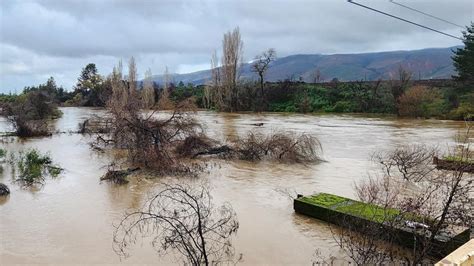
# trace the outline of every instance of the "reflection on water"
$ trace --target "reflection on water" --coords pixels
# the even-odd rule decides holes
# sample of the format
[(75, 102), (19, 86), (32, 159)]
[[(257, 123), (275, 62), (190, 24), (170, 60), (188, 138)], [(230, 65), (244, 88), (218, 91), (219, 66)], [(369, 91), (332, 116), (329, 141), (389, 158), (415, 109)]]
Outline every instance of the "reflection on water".
[[(368, 159), (371, 153), (379, 149), (388, 149), (407, 143), (447, 144), (462, 126), (461, 122), (429, 120), (399, 120), (389, 117), (349, 115), (251, 114), (222, 114), (202, 111), (196, 117), (203, 122), (205, 130), (212, 136), (219, 139), (229, 139), (251, 130), (264, 131), (293, 131), (318, 135), (323, 146), (325, 163), (304, 166), (263, 162), (258, 163), (240, 162), (220, 163), (199, 179), (209, 181), (216, 204), (229, 201), (237, 213), (240, 224), (240, 228), (234, 242), (236, 253), (244, 253), (243, 264), (309, 264), (316, 248), (328, 251), (335, 248), (331, 233), (323, 222), (294, 214), (291, 201), (284, 192), (298, 193), (329, 192), (354, 198), (353, 184), (366, 177), (368, 170), (372, 167)], [(47, 138), (38, 138), (1, 144), (12, 152), (31, 147), (50, 152), (53, 160), (66, 170), (61, 178), (49, 180), (41, 190), (33, 193), (12, 183), (9, 171), (4, 171), (0, 180), (11, 188), (11, 195), (0, 203), (0, 264), (19, 263), (164, 263), (177, 262), (174, 257), (159, 258), (148, 244), (139, 242), (129, 259), (121, 262), (111, 249), (113, 226), (126, 210), (140, 207), (149, 195), (156, 191), (162, 182), (198, 182), (193, 179), (180, 178), (136, 179), (124, 187), (99, 182), (99, 177), (106, 171), (107, 157), (93, 152), (88, 147), (88, 137), (75, 134), (58, 134)], [(77, 130), (78, 123), (94, 114), (100, 114), (104, 110), (85, 108), (62, 108), (64, 116), (53, 124), (58, 131), (65, 132)], [(0, 120), (0, 130), (5, 131), (8, 127), (4, 120)], [(264, 123), (263, 127), (255, 127), (254, 123)]]

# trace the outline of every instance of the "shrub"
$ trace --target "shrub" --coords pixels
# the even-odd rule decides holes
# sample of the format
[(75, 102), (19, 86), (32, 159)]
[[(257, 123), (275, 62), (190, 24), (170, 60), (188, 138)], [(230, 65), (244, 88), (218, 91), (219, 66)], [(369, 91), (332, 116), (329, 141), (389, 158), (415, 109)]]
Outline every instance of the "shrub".
[(6, 184), (0, 183), (0, 196), (6, 196), (10, 194), (10, 189), (5, 185)]
[(287, 102), (282, 102), (270, 103), (269, 107), (269, 111), (276, 112), (294, 112), (298, 109), (297, 108), (292, 100)]
[(452, 110), (451, 111), (448, 115), (449, 118), (457, 120), (473, 120), (474, 118), (474, 105), (469, 103), (461, 103), (458, 107)]
[(16, 163), (16, 166), (18, 170), (18, 176), (15, 181), (22, 183), (24, 185), (28, 186), (36, 184), (43, 184), (47, 176), (53, 177), (57, 177), (61, 173), (63, 169), (59, 167), (54, 165), (52, 160), (50, 156), (46, 154), (42, 155), (37, 149), (32, 149), (25, 152), (20, 152), (18, 158), (14, 158), (13, 165)]
[[(460, 102), (459, 106), (451, 111), (448, 115), (449, 118), (459, 120), (474, 120), (474, 93), (472, 92), (470, 93), (466, 93), (460, 97)], [(469, 89), (472, 90), (472, 88)]]
[(350, 102), (348, 101), (338, 101), (334, 106), (332, 111), (335, 112), (351, 112), (353, 111), (351, 107), (352, 107)]
[(43, 136), (51, 134), (48, 128), (47, 120), (61, 117), (61, 113), (57, 108), (53, 101), (52, 96), (45, 91), (39, 90), (33, 90), (25, 93), (17, 97), (14, 102), (8, 104), (5, 108), (5, 114), (13, 125), (18, 136), (23, 137)]
[(259, 161), (266, 158), (289, 163), (298, 163), (313, 162), (321, 160), (320, 155), (322, 151), (320, 143), (318, 139), (310, 135), (302, 134), (298, 136), (288, 133), (275, 133), (266, 135), (250, 131), (246, 136), (237, 140), (232, 146), (232, 150), (237, 154), (239, 159), (251, 161)]
[(438, 89), (430, 89), (424, 86), (415, 86), (408, 89), (399, 99), (398, 110), (399, 116), (414, 117), (423, 117), (427, 118), (442, 115), (444, 108), (444, 101), (441, 94)]

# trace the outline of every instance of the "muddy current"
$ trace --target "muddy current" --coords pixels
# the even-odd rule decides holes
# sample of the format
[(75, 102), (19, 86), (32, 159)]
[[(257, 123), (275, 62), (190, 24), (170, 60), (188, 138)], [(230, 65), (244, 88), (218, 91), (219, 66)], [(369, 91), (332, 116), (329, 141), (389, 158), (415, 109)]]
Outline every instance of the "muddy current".
[[(11, 191), (10, 197), (0, 200), (0, 265), (26, 263), (30, 264), (103, 263), (156, 263), (165, 264), (180, 263), (180, 258), (172, 254), (160, 257), (145, 239), (133, 246), (130, 257), (122, 260), (113, 252), (112, 241), (114, 226), (120, 219), (125, 211), (141, 207), (145, 200), (167, 182), (207, 182), (211, 187), (214, 204), (229, 202), (237, 213), (240, 227), (232, 242), (237, 254), (243, 254), (241, 264), (311, 264), (316, 248), (327, 254), (340, 254), (326, 224), (317, 220), (295, 214), (292, 207), (291, 195), (324, 192), (355, 198), (354, 183), (366, 178), (374, 166), (369, 157), (375, 151), (387, 150), (404, 144), (421, 143), (432, 145), (446, 146), (463, 127), (463, 122), (432, 120), (405, 120), (387, 116), (339, 115), (315, 115), (264, 113), (219, 113), (204, 111), (197, 112), (196, 117), (210, 136), (223, 140), (244, 134), (251, 129), (263, 132), (286, 131), (311, 134), (318, 137), (322, 145), (324, 162), (306, 165), (265, 162), (254, 163), (241, 161), (226, 162), (221, 160), (208, 161), (208, 169), (197, 178), (180, 178), (164, 177), (152, 179), (136, 178), (126, 185), (120, 186), (98, 181), (105, 172), (110, 158), (89, 149), (89, 137), (66, 132), (77, 130), (78, 124), (93, 115), (105, 112), (101, 109), (83, 108), (62, 108), (64, 116), (55, 122), (54, 127), (63, 133), (44, 138), (34, 138), (26, 140), (8, 138), (0, 144), (9, 151), (18, 151), (33, 147), (50, 154), (54, 161), (66, 170), (58, 178), (48, 179), (41, 189), (26, 189), (12, 182), (10, 171), (3, 171), (0, 175), (0, 182), (8, 185)], [(3, 119), (0, 123), (0, 131), (11, 130)], [(253, 125), (263, 123), (260, 127)]]

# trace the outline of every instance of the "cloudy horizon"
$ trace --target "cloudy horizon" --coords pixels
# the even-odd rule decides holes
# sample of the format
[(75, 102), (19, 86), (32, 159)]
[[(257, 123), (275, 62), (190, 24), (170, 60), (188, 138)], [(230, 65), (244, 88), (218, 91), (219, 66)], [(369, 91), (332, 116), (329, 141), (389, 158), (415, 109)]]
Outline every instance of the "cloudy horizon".
[[(124, 62), (133, 55), (136, 59), (140, 78), (148, 67), (155, 74), (161, 74), (167, 65), (171, 73), (186, 73), (209, 68), (210, 55), (215, 50), (220, 51), (222, 34), (239, 26), (244, 43), (244, 60), (248, 61), (267, 48), (275, 48), (279, 57), (297, 54), (317, 54), (356, 53), (419, 49), (462, 45), (461, 41), (396, 20), (353, 5), (344, 0), (311, 1), (307, 0), (252, 1), (248, 0), (200, 0), (150, 1), (146, 0), (132, 1), (93, 1), (25, 0), (0, 1), (0, 92), (19, 92), (26, 86), (44, 83), (49, 76), (53, 76), (58, 84), (70, 89), (74, 84), (82, 68), (88, 63), (95, 63), (101, 74), (106, 75), (121, 58)], [(399, 0), (399, 2), (462, 25), (469, 25), (474, 19), (474, 0), (438, 1), (421, 0), (417, 1)], [(363, 4), (406, 18), (456, 36), (462, 36), (460, 28), (408, 10), (387, 1), (358, 0)]]

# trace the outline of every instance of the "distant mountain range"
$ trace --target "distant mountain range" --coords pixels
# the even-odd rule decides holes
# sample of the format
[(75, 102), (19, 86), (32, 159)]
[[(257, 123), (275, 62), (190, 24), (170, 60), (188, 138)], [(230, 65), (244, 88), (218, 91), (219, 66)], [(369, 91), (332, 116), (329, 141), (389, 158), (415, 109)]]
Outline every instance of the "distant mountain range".
[[(372, 80), (396, 78), (399, 65), (412, 72), (414, 79), (429, 79), (450, 78), (454, 73), (454, 69), (451, 57), (454, 51), (457, 47), (450, 47), (448, 48), (435, 48), (407, 51), (397, 51), (370, 53), (350, 54), (334, 54), (330, 55), (314, 54), (304, 54), (288, 56), (276, 59), (272, 64), (266, 75), (266, 81), (279, 81), (288, 79), (295, 80), (301, 80), (307, 82), (314, 82), (319, 71), (320, 81), (329, 81), (335, 78), (341, 81), (368, 80)], [(172, 79), (174, 83), (183, 82), (198, 85), (203, 84), (210, 79), (211, 72), (210, 69), (196, 72), (184, 74), (173, 74)], [(251, 71), (251, 64), (243, 64), (241, 78), (253, 80), (258, 77)], [(155, 75), (152, 79), (161, 84), (163, 81), (163, 75)]]

